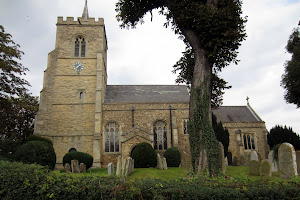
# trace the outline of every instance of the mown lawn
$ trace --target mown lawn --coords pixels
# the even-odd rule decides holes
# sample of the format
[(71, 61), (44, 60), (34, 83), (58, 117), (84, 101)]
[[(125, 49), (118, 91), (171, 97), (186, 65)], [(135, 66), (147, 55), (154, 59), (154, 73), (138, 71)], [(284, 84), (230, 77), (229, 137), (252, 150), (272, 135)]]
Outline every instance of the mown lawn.
[[(166, 179), (164, 180), (171, 179), (182, 178), (187, 177), (188, 173), (184, 173), (184, 168), (169, 167), (168, 170), (162, 170), (155, 168), (135, 168), (133, 172), (127, 177), (132, 180), (137, 179), (151, 178), (154, 179), (158, 178), (159, 179)], [(225, 176), (229, 176), (237, 179), (246, 178), (252, 180), (268, 180), (277, 179), (280, 177), (279, 173), (273, 173), (271, 177), (250, 176), (249, 173), (249, 167), (247, 166), (227, 166)], [(102, 168), (100, 169), (89, 169), (86, 175), (96, 173), (104, 176), (108, 176), (106, 168)]]

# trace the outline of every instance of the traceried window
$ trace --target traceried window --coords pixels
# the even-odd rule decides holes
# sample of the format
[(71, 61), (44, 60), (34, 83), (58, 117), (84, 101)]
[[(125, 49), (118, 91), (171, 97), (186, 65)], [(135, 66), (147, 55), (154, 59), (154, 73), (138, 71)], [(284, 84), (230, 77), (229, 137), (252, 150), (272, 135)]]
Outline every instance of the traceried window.
[(86, 43), (85, 39), (81, 36), (80, 36), (76, 38), (75, 43), (75, 57), (85, 57), (86, 53)]
[(183, 132), (184, 134), (188, 134), (188, 119), (184, 119), (183, 122)]
[(167, 130), (166, 123), (165, 123), (162, 121), (158, 121), (153, 124), (154, 141), (154, 149), (157, 150), (166, 150), (167, 148)]
[(119, 126), (118, 124), (113, 122), (114, 123), (109, 123), (106, 125), (105, 134), (105, 152), (119, 152)]
[(243, 134), (243, 142), (245, 150), (254, 150), (255, 148), (255, 141), (254, 134)]

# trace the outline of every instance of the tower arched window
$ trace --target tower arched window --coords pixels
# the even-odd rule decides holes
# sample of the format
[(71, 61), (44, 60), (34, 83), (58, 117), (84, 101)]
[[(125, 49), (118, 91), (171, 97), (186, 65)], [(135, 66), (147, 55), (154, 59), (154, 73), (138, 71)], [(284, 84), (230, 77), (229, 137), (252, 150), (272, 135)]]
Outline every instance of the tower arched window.
[(112, 123), (108, 123), (106, 126), (105, 133), (105, 152), (119, 152), (119, 125), (117, 123), (113, 122)]
[(167, 148), (167, 130), (166, 123), (162, 121), (156, 121), (153, 126), (154, 140), (154, 149), (157, 150), (166, 150)]
[(85, 57), (86, 53), (86, 42), (84, 38), (85, 37), (80, 36), (76, 38), (75, 43), (75, 57)]

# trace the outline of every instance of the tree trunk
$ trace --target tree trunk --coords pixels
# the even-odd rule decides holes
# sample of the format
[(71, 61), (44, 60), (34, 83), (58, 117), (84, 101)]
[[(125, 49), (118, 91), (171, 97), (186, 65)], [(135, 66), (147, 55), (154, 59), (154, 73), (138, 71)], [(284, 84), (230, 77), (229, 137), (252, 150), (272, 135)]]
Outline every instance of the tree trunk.
[[(188, 30), (182, 30), (182, 31), (190, 45), (192, 46), (194, 53), (195, 59), (195, 63), (192, 82), (191, 87), (190, 99), (189, 108), (189, 116), (190, 120), (194, 118), (195, 113), (197, 110), (198, 101), (197, 100), (200, 94), (200, 100), (204, 98), (206, 92), (210, 101), (211, 97), (211, 75), (212, 69), (209, 63), (206, 50), (200, 47), (199, 41), (197, 36), (194, 31)], [(197, 167), (199, 172), (203, 171), (207, 166), (207, 162), (206, 151), (204, 147), (203, 142), (201, 142), (200, 150), (199, 154), (199, 158), (197, 162), (192, 164), (199, 166), (194, 166), (195, 170)], [(211, 104), (209, 100), (208, 110), (208, 118), (211, 123)], [(202, 91), (200, 93), (193, 92), (201, 88)], [(199, 136), (204, 135), (201, 130)], [(206, 125), (211, 126), (211, 124)], [(205, 91), (203, 90), (208, 89)]]

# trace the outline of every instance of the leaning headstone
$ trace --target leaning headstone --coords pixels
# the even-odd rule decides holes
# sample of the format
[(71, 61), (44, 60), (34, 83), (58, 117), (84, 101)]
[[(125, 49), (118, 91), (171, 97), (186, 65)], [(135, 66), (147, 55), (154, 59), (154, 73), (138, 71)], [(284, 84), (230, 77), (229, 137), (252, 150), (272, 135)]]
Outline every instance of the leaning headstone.
[(122, 169), (122, 173), (121, 173), (123, 177), (125, 174), (125, 170), (127, 162), (127, 159), (125, 159), (123, 160)]
[(71, 169), (72, 173), (80, 173), (79, 164), (78, 160), (71, 160)]
[(86, 173), (86, 165), (84, 163), (80, 163), (79, 167), (80, 173)]
[(114, 164), (113, 163), (109, 163), (107, 167), (108, 171), (108, 175), (114, 175)]
[(64, 166), (64, 172), (67, 172), (65, 173), (70, 172), (71, 172), (71, 167), (69, 163), (66, 163)]
[(288, 179), (298, 175), (297, 170), (296, 157), (296, 153), (294, 148), (293, 145), (292, 145), (288, 143), (284, 143), (282, 144), (281, 144), (278, 150), (279, 167), (280, 171), (280, 177)]
[(166, 159), (164, 156), (162, 159), (163, 166), (163, 170), (167, 170), (168, 169)]
[(250, 160), (248, 161), (254, 160), (259, 161), (257, 152), (256, 151), (252, 151), (250, 155)]
[(122, 168), (121, 163), (121, 156), (118, 156), (118, 158), (116, 170), (116, 175), (119, 176), (121, 175), (121, 166)]
[(259, 172), (260, 164), (258, 161), (254, 160), (253, 160), (249, 162), (249, 175), (254, 176), (259, 176)]
[(297, 172), (300, 173), (300, 151), (296, 151), (296, 158), (297, 168)]
[(163, 165), (161, 157), (159, 153), (157, 155), (157, 164), (158, 168), (163, 170)]
[(272, 172), (276, 172), (280, 171), (278, 169), (278, 164), (279, 166), (278, 161), (279, 160), (275, 160), (274, 156), (274, 152), (275, 151), (271, 150), (268, 155), (268, 159), (271, 165), (271, 168)]
[(260, 171), (261, 171), (260, 175), (263, 176), (271, 177), (272, 176), (271, 163), (270, 164), (269, 160), (265, 159), (263, 161), (262, 159), (261, 166)]
[(226, 169), (226, 165), (224, 155), (224, 147), (222, 143), (220, 141), (219, 143), (219, 151), (220, 149), (219, 156), (219, 160), (223, 175), (224, 173), (225, 175)]
[(128, 159), (128, 170), (127, 175), (128, 175), (132, 172), (132, 168), (133, 162), (132, 164), (132, 159), (130, 156)]

